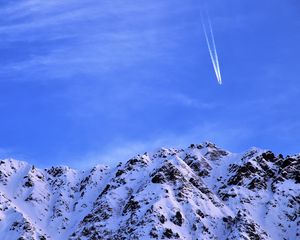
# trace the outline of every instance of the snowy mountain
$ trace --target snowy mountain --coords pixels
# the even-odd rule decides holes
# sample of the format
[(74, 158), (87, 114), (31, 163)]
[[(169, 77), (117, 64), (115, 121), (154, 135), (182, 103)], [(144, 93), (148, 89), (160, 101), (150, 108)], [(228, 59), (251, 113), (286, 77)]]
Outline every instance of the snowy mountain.
[(300, 155), (290, 156), (275, 156), (272, 152), (254, 148), (242, 154), (235, 154), (224, 150), (211, 143), (198, 144), (193, 144), (186, 149), (161, 149), (152, 154), (137, 155), (131, 159), (112, 168), (97, 166), (87, 171), (74, 170), (68, 167), (54, 167), (47, 169), (39, 169), (25, 162), (8, 159), (0, 161), (0, 240), (25, 239), (53, 240), (69, 239), (73, 240), (124, 239), (264, 239), (300, 239)]

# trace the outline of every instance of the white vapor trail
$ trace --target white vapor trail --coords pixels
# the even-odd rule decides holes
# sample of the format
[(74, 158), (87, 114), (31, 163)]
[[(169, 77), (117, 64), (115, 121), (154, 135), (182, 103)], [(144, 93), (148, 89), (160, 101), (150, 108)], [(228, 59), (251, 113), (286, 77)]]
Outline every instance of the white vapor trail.
[(203, 16), (202, 18), (202, 24), (206, 40), (208, 47), (209, 52), (213, 66), (218, 82), (221, 86), (222, 82), (222, 80), (219, 63), (218, 56), (215, 43), (214, 36), (210, 19), (209, 20), (209, 16), (207, 16), (208, 18), (208, 24), (210, 37), (208, 34), (207, 28), (204, 21)]

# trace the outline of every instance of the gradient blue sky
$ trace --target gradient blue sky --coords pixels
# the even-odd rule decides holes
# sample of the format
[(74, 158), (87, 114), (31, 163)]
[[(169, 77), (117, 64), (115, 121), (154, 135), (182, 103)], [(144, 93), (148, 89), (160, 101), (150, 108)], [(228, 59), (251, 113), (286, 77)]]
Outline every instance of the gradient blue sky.
[[(24, 159), (40, 166), (66, 164), (76, 167), (84, 167), (99, 163), (111, 163), (122, 160), (137, 153), (163, 146), (183, 146), (208, 140), (234, 152), (243, 151), (253, 146), (271, 149), (286, 154), (299, 152), (300, 132), (300, 60), (300, 4), (298, 0), (211, 0), (206, 2), (197, 0), (53, 0), (0, 0), (0, 91), (0, 157), (12, 157)], [(218, 85), (214, 75), (201, 25), (200, 11), (204, 4), (210, 13), (214, 30), (224, 85)]]

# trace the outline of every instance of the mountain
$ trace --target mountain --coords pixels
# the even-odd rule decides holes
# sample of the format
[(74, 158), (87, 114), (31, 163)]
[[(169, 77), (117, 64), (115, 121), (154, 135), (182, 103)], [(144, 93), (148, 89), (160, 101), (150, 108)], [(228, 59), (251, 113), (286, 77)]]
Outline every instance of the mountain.
[(145, 153), (134, 157), (112, 168), (100, 165), (85, 171), (76, 170), (63, 166), (40, 169), (25, 162), (8, 159), (0, 160), (0, 240), (52, 239), (57, 240), (68, 239), (72, 240), (125, 239), (252, 239), (258, 240), (283, 239), (295, 240), (300, 238), (300, 155), (289, 156), (275, 155), (270, 151), (253, 148), (242, 154), (234, 154), (220, 148), (212, 143), (206, 142), (202, 144), (193, 144), (185, 149), (161, 149), (154, 153)]

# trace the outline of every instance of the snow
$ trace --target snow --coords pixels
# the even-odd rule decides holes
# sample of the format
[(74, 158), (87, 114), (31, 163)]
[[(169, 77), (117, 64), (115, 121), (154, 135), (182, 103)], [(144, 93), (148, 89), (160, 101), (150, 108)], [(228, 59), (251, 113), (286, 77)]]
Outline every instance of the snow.
[(77, 170), (64, 166), (42, 169), (36, 168), (28, 163), (10, 159), (0, 161), (0, 239), (39, 239), (43, 236), (47, 239), (110, 239), (114, 238), (135, 239), (164, 238), (197, 239), (236, 239), (241, 238), (250, 239), (255, 238), (255, 234), (262, 239), (296, 239), (299, 232), (299, 200), (300, 187), (296, 180), (299, 169), (299, 155), (293, 156), (294, 162), (282, 169), (282, 161), (278, 158), (269, 161), (262, 156), (266, 151), (254, 147), (245, 153), (237, 154), (226, 151), (209, 142), (194, 144), (186, 149), (170, 149), (162, 148), (151, 154), (138, 155), (126, 162), (114, 168), (99, 165), (89, 170)]

